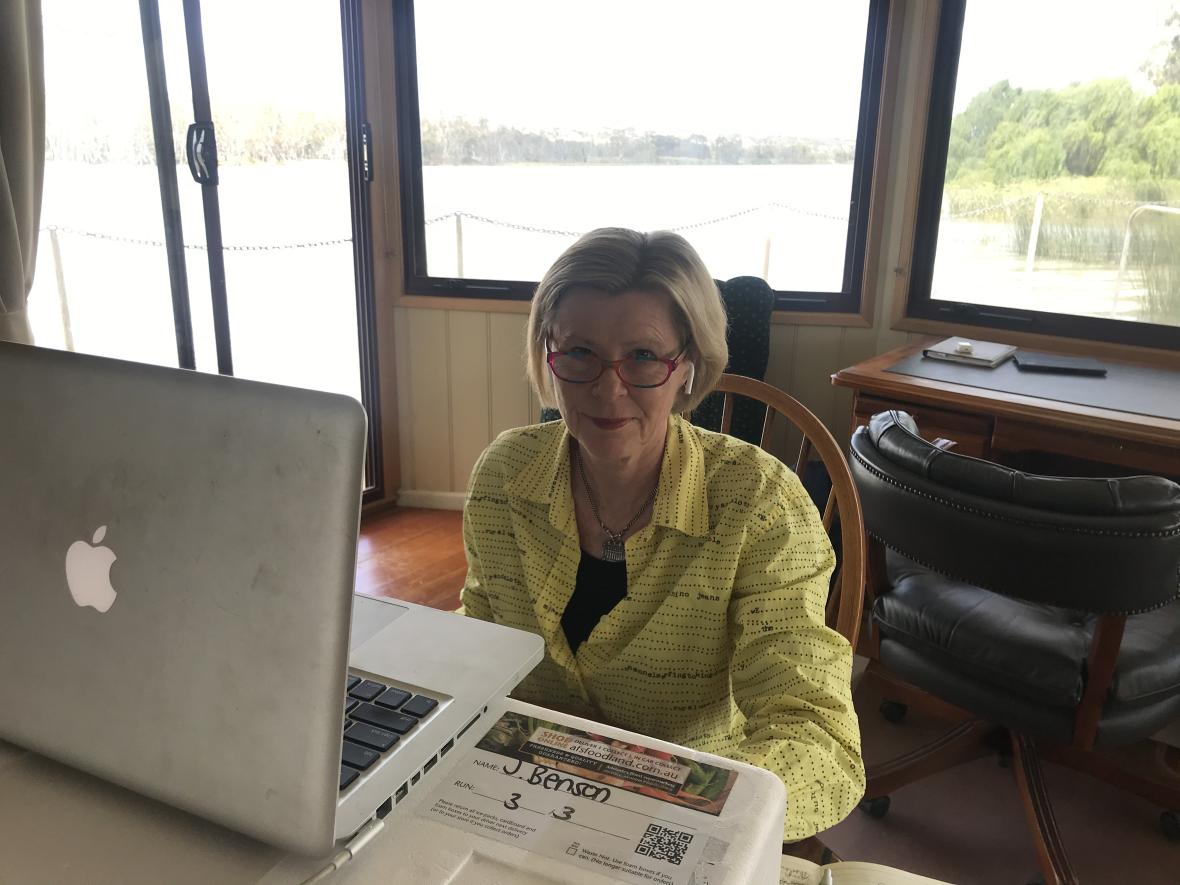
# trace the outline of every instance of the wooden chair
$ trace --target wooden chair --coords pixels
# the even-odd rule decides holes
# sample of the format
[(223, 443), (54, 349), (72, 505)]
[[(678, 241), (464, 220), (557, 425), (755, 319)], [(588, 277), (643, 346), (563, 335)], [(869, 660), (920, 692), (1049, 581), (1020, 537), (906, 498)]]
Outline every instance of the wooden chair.
[[(735, 397), (745, 397), (767, 406), (759, 443), (762, 449), (768, 451), (777, 414), (802, 434), (800, 448), (791, 467), (800, 477), (814, 453), (822, 462), (832, 482), (831, 489), (822, 510), (823, 525), (831, 538), (838, 525), (840, 557), (827, 602), (827, 624), (846, 638), (855, 651), (857, 646), (861, 624), (866, 573), (866, 539), (859, 496), (843, 452), (823, 423), (800, 402), (772, 385), (743, 376), (724, 374), (714, 389), (724, 395), (720, 431), (728, 434), (731, 426)], [(839, 859), (818, 837), (811, 837), (798, 842), (782, 844), (784, 853), (822, 864)]]
[(767, 406), (759, 446), (768, 452), (776, 413), (802, 433), (802, 443), (791, 467), (800, 476), (814, 453), (822, 462), (832, 482), (832, 488), (822, 510), (823, 525), (831, 538), (838, 524), (840, 558), (827, 604), (827, 622), (856, 648), (861, 624), (866, 563), (866, 542), (859, 496), (842, 449), (819, 419), (797, 400), (770, 384), (738, 375), (724, 374), (714, 389), (724, 395), (720, 432), (728, 433), (731, 425), (735, 397), (747, 397)]

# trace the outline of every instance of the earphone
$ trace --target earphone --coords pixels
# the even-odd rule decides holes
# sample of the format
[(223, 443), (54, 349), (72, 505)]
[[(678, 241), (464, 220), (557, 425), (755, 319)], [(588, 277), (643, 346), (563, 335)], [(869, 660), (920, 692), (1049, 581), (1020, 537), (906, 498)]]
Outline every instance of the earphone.
[(685, 394), (691, 394), (695, 375), (695, 366), (693, 362), (690, 361), (686, 363), (688, 371), (687, 377), (683, 389)]

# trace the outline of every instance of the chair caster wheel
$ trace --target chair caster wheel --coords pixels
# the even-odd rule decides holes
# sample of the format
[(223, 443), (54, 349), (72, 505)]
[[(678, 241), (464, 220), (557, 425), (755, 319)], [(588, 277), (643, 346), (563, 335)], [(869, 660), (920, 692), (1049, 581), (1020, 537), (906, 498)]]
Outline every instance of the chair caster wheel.
[(886, 700), (881, 703), (878, 710), (885, 720), (892, 723), (897, 723), (902, 721), (908, 711), (907, 705), (899, 702)]
[(1165, 836), (1172, 841), (1180, 841), (1180, 812), (1173, 810), (1167, 810), (1162, 812), (1159, 819), (1161, 828)]
[(890, 806), (890, 796), (881, 796), (874, 798), (861, 800), (858, 804), (859, 809), (874, 819), (879, 819), (884, 817), (888, 811)]

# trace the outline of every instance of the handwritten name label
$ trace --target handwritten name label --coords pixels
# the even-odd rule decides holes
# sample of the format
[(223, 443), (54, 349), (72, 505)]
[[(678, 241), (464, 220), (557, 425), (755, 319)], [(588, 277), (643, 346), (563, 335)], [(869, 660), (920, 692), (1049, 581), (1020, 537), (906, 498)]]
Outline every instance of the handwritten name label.
[(571, 776), (558, 774), (545, 766), (529, 763), (532, 770), (526, 777), (520, 770), (527, 764), (519, 760), (514, 760), (515, 768), (506, 763), (502, 769), (505, 775), (526, 781), (530, 785), (539, 786), (543, 789), (562, 792), (604, 804), (610, 799), (611, 792), (610, 788)]

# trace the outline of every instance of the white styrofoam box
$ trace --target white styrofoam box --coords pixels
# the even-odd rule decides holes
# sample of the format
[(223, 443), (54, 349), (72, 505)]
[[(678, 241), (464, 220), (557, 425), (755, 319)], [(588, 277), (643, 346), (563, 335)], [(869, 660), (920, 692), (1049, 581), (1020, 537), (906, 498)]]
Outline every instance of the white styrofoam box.
[[(629, 792), (628, 801), (644, 802), (675, 822), (676, 814), (691, 816), (701, 840), (714, 849), (727, 842), (723, 857), (715, 864), (695, 867), (696, 885), (753, 885), (777, 883), (786, 803), (785, 787), (778, 777), (766, 770), (509, 699), (494, 706), (385, 818), (385, 829), (351, 862), (344, 866), (330, 881), (344, 885), (367, 883), (406, 883), (410, 885), (599, 885), (620, 880), (608, 871), (600, 871), (504, 841), (507, 837), (471, 832), (427, 815), (441, 794), (473, 778), (474, 745), (506, 711), (738, 772), (719, 816), (675, 808), (665, 814), (657, 809), (672, 807), (655, 799), (637, 799)], [(324, 862), (289, 856), (261, 880), (266, 885), (299, 882), (321, 867)], [(666, 882), (685, 881), (694, 870), (669, 867)], [(631, 852), (633, 846), (619, 838), (619, 853)], [(579, 832), (571, 825), (557, 825), (563, 835)], [(643, 819), (643, 814), (623, 809), (616, 814)], [(582, 800), (554, 794), (554, 798), (576, 805)], [(553, 827), (541, 810), (533, 819)], [(497, 782), (486, 781), (485, 793), (494, 789)], [(502, 778), (505, 772), (497, 771), (488, 777)]]

